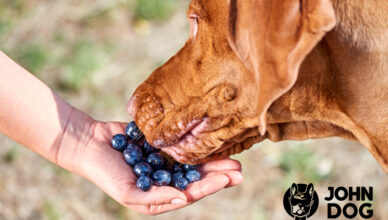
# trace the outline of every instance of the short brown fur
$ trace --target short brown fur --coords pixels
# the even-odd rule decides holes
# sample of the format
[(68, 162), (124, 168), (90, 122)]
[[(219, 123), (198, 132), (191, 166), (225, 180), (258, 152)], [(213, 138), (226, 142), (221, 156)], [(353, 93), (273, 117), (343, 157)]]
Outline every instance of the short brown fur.
[[(286, 1), (271, 1), (275, 4), (271, 6), (261, 0), (193, 0), (188, 14), (196, 13), (199, 17), (199, 27), (197, 36), (192, 36), (181, 50), (165, 64), (154, 72), (135, 92), (130, 111), (150, 142), (163, 149), (182, 162), (197, 163), (238, 153), (267, 138), (274, 141), (293, 140), (338, 136), (359, 141), (372, 153), (384, 170), (388, 172), (388, 16), (388, 1), (352, 0), (320, 0)], [(206, 129), (194, 135), (197, 141), (177, 148), (173, 151), (167, 150), (180, 141), (184, 132), (184, 126), (194, 119), (199, 119), (207, 118)], [(270, 27), (264, 20), (284, 22), (274, 27), (278, 31), (269, 33), (272, 37), (260, 36)], [(250, 21), (246, 14), (253, 13), (257, 14), (270, 7), (275, 8), (274, 12), (266, 10), (261, 13), (260, 21)], [(335, 17), (331, 17), (331, 8), (334, 9)], [(247, 34), (247, 30), (258, 35)]]

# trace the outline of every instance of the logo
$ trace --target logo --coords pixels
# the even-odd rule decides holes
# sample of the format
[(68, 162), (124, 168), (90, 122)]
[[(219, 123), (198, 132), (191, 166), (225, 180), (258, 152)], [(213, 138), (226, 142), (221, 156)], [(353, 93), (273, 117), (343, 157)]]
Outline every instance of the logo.
[(315, 192), (313, 184), (311, 182), (309, 185), (303, 184), (297, 184), (293, 183), (292, 185), (286, 192), (283, 199), (283, 204), (285, 209), (288, 214), (296, 220), (305, 220), (313, 215), (317, 211), (319, 203), (319, 199), (317, 193)]
[[(329, 196), (324, 198), (328, 203), (328, 210), (327, 214), (329, 219), (335, 219), (341, 216), (341, 214), (348, 219), (352, 219), (359, 215), (364, 219), (368, 219), (373, 217), (373, 210), (372, 206), (373, 198), (373, 187), (345, 187), (341, 186), (339, 187), (328, 187), (329, 192)], [(340, 203), (337, 201), (343, 201)], [(359, 205), (356, 203), (360, 203)]]

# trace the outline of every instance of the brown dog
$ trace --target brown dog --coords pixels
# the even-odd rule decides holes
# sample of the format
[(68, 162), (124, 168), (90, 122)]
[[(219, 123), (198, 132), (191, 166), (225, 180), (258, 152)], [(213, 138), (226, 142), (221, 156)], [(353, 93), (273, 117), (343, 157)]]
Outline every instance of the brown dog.
[(237, 153), (266, 138), (273, 141), (306, 139), (336, 136), (357, 140), (367, 147), (387, 173), (388, 171), (388, 15), (388, 1), (346, 0), (192, 0), (188, 14), (191, 25), (191, 35), (184, 47), (165, 64), (156, 70), (135, 92), (128, 109), (152, 145), (162, 149), (180, 162), (189, 163), (198, 163)]

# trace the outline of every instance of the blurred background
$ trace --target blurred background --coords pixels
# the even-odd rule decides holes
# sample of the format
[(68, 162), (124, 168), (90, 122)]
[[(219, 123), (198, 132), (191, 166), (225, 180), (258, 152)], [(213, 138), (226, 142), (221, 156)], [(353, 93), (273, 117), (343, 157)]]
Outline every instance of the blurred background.
[[(0, 49), (47, 84), (73, 105), (100, 120), (131, 121), (125, 110), (128, 100), (135, 88), (156, 68), (173, 56), (184, 44), (189, 32), (188, 23), (185, 16), (189, 0), (0, 0)], [(268, 141), (258, 144), (248, 151), (234, 157), (242, 162), (245, 181), (239, 186), (224, 190), (204, 199), (189, 207), (155, 217), (146, 216), (122, 207), (91, 183), (56, 166), (4, 136), (0, 134), (0, 219), (207, 219), (291, 219), (284, 211), (282, 201), (285, 190), (294, 182), (313, 183), (320, 197), (320, 207), (312, 219), (326, 219), (327, 205), (323, 197), (328, 195), (327, 186), (374, 186), (374, 219), (388, 219), (388, 177), (368, 151), (359, 144), (337, 138), (323, 139), (314, 141), (273, 143)]]

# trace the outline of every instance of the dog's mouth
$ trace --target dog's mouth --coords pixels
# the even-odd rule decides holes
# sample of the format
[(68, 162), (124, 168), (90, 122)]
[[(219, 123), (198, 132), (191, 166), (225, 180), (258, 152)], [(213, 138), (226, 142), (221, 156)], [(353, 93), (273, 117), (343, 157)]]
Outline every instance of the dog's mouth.
[(176, 160), (182, 163), (196, 164), (208, 161), (208, 160), (217, 159), (228, 156), (225, 152), (226, 149), (232, 145), (223, 144), (225, 143), (221, 140), (215, 141), (210, 139), (213, 131), (212, 127), (211, 118), (207, 117), (203, 117), (199, 119), (194, 119), (185, 124), (182, 122), (178, 122), (177, 125), (179, 132), (173, 135), (176, 140), (172, 143), (167, 144), (164, 140), (159, 139), (152, 142), (154, 147), (162, 149), (166, 153), (171, 156)]

